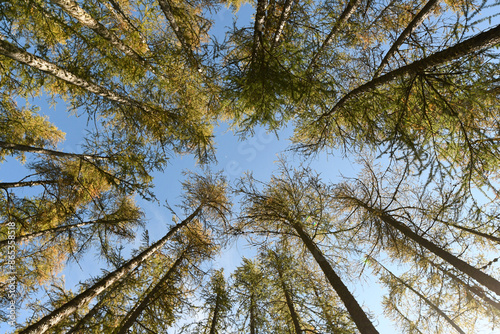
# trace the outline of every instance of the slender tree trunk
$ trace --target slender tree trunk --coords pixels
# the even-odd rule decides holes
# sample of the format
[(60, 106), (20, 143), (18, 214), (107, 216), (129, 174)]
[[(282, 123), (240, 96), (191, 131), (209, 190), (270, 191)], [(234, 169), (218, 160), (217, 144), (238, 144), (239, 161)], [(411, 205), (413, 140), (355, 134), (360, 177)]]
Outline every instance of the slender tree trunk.
[(83, 25), (91, 29), (100, 36), (126, 55), (132, 58), (145, 67), (149, 67), (149, 64), (135, 51), (118, 38), (115, 34), (111, 32), (104, 26), (97, 21), (74, 1), (72, 0), (49, 0), (56, 4)]
[(166, 283), (171, 279), (175, 271), (184, 259), (185, 255), (184, 251), (177, 259), (167, 272), (158, 282), (151, 291), (149, 291), (143, 299), (131, 309), (123, 319), (119, 327), (114, 332), (114, 334), (124, 334), (128, 333), (128, 329), (132, 326), (137, 319), (146, 308), (160, 296), (160, 292), (162, 288), (164, 288)]
[(266, 12), (266, 8), (268, 3), (267, 0), (257, 0), (257, 5), (254, 24), (254, 35), (252, 55), (252, 64), (256, 59), (257, 53), (260, 52), (263, 46), (263, 36), (265, 25)]
[(96, 20), (82, 8), (74, 0), (49, 0), (63, 9), (70, 15), (83, 25), (91, 29), (100, 36), (127, 56), (131, 58), (145, 68), (151, 71), (152, 73), (157, 74), (156, 69), (134, 50), (129, 46), (127, 45), (114, 34)]
[(4, 182), (0, 183), (0, 189), (20, 188), (21, 187), (30, 187), (40, 185), (45, 185), (54, 184), (58, 182), (54, 180), (38, 180), (36, 181), (30, 181), (10, 182)]
[(437, 306), (431, 301), (400, 278), (392, 273), (392, 272), (373, 258), (370, 257), (368, 258), (376, 263), (387, 272), (394, 278), (403, 285), (414, 293), (426, 303), (430, 307), (435, 311), (449, 323), (457, 332), (461, 334), (465, 334), (465, 332), (447, 315)]
[(278, 273), (278, 275), (282, 291), (284, 293), (287, 306), (290, 313), (295, 330), (296, 334), (302, 334), (303, 332), (301, 328), (298, 315), (295, 309), (294, 304), (284, 280), (283, 270), (278, 255), (273, 251), (274, 260), (274, 264), (275, 268)]
[(210, 331), (209, 334), (215, 334), (217, 333), (216, 329), (217, 327), (218, 317), (220, 306), (220, 295), (221, 291), (219, 290), (218, 289), (216, 299), (216, 303), (214, 307), (213, 315), (211, 321)]
[(256, 322), (255, 315), (255, 309), (254, 311), (255, 305), (253, 293), (250, 297), (250, 307), (249, 311), (250, 315), (250, 334), (257, 334)]
[(419, 13), (415, 16), (409, 24), (400, 35), (391, 47), (384, 57), (375, 73), (373, 77), (375, 78), (379, 76), (382, 71), (387, 64), (390, 58), (397, 52), (399, 48), (403, 43), (415, 30), (430, 14), (432, 9), (439, 3), (439, 0), (429, 0)]
[(354, 200), (357, 204), (372, 214), (376, 216), (385, 223), (399, 231), (405, 236), (447, 262), (460, 271), (466, 274), (498, 295), (500, 295), (500, 282), (490, 276), (453, 255), (435, 244), (412, 231), (409, 227), (393, 218), (393, 217), (380, 210), (369, 207), (367, 204), (355, 198), (350, 197), (349, 200)]
[(33, 153), (43, 154), (52, 156), (63, 157), (69, 157), (90, 160), (105, 160), (109, 158), (95, 155), (90, 155), (64, 152), (48, 149), (19, 144), (8, 143), (0, 140), (0, 148), (2, 149), (19, 151)]
[(319, 57), (326, 47), (331, 44), (335, 36), (342, 27), (348, 20), (352, 15), (358, 6), (361, 2), (361, 0), (350, 0), (346, 7), (337, 20), (331, 30), (318, 50), (313, 56), (310, 62), (306, 71), (307, 72), (314, 67)]
[[(14, 45), (4, 40), (0, 34), (0, 54), (48, 74), (53, 76), (66, 82), (79, 87), (89, 92), (102, 97), (110, 101), (118, 103), (133, 108), (137, 108), (145, 112), (152, 117), (159, 112), (158, 111), (144, 104), (125, 96), (123, 96), (107, 89), (92, 82), (79, 77), (68, 71), (63, 69), (52, 63), (25, 51)], [(171, 116), (171, 113), (166, 110), (161, 110), (161, 113)]]
[(173, 13), (171, 4), (169, 0), (158, 0), (159, 5), (161, 9), (168, 21), (183, 49), (192, 65), (199, 70), (201, 69), (195, 56), (192, 50), (192, 47), (188, 44), (182, 31), (178, 24), (176, 19)]
[[(14, 239), (16, 243), (23, 242), (27, 242), (33, 239), (44, 235), (48, 235), (53, 234), (67, 230), (69, 230), (95, 224), (111, 224), (121, 222), (129, 219), (116, 219), (114, 220), (97, 220), (82, 222), (75, 224), (59, 226), (47, 229), (40, 231), (18, 236)], [(0, 247), (4, 246), (4, 245), (8, 244), (8, 240), (0, 240)]]
[(302, 334), (303, 332), (300, 326), (300, 321), (299, 323), (298, 315), (295, 309), (292, 299), (288, 290), (283, 281), (281, 283), (281, 287), (283, 292), (285, 296), (287, 306), (290, 313), (295, 330), (296, 334)]
[(289, 15), (291, 11), (292, 7), (294, 3), (294, 0), (285, 0), (284, 6), (282, 11), (278, 25), (273, 41), (272, 48), (275, 48), (278, 44), (282, 34)]
[(202, 206), (200, 205), (193, 213), (181, 222), (174, 226), (170, 230), (164, 237), (116, 270), (110, 273), (89, 288), (38, 321), (21, 331), (20, 334), (37, 334), (44, 333), (68, 316), (82, 307), (130, 272), (136, 267), (145, 261), (163, 247), (172, 236), (180, 229), (190, 222), (200, 213)]
[(379, 333), (376, 329), (354, 297), (333, 269), (321, 251), (306, 232), (303, 229), (300, 223), (293, 223), (293, 227), (296, 231), (302, 241), (313, 256), (333, 288), (336, 292), (346, 307), (358, 329), (363, 334), (372, 334)]
[(448, 276), (454, 281), (462, 286), (469, 292), (477, 296), (482, 299), (488, 304), (496, 309), (500, 310), (500, 303), (493, 300), (487, 296), (483, 289), (477, 286), (473, 286), (466, 282), (461, 279), (449, 271), (443, 268), (429, 259), (424, 259), (434, 267), (444, 273)]
[(391, 81), (396, 78), (411, 74), (415, 74), (431, 67), (443, 64), (468, 54), (488, 48), (500, 43), (500, 24), (494, 28), (490, 29), (444, 50), (435, 53), (422, 59), (387, 73), (368, 82), (352, 90), (342, 98), (327, 112), (321, 115), (319, 119), (327, 117), (331, 115), (344, 106), (347, 101), (361, 94), (372, 90)]

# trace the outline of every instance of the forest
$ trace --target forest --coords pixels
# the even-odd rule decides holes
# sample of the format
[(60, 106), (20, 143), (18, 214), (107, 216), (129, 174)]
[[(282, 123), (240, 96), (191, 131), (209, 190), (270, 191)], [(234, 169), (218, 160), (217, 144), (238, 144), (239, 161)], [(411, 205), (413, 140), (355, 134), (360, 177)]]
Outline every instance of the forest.
[[(454, 333), (499, 333), (500, 317), (500, 2), (487, 0), (0, 0), (0, 321), (0, 333), (193, 334)], [(230, 151), (228, 142), (253, 143), (247, 148)], [(249, 154), (243, 163), (234, 163), (231, 154)], [(265, 150), (273, 151), (273, 164), (263, 162)]]

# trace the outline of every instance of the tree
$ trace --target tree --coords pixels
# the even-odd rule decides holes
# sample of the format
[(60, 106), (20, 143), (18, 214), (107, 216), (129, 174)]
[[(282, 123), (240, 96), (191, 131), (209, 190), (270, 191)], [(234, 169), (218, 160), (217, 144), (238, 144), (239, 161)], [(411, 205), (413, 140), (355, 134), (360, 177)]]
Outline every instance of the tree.
[[(186, 192), (184, 206), (186, 209), (190, 208), (193, 210), (190, 215), (180, 222), (173, 226), (165, 236), (112, 272), (106, 275), (93, 285), (66, 303), (23, 330), (21, 333), (43, 333), (86, 304), (96, 297), (122, 278), (129, 274), (132, 270), (152, 256), (168, 242), (172, 236), (195, 219), (211, 219), (213, 224), (225, 220), (227, 212), (227, 199), (225, 195), (225, 184), (223, 180), (214, 176), (203, 177), (195, 175), (192, 180), (189, 180), (184, 183), (184, 188)], [(189, 193), (194, 190), (198, 191), (195, 193)]]
[(311, 221), (318, 219), (316, 224), (320, 226), (324, 223), (323, 229), (332, 224), (329, 220), (331, 213), (327, 211), (328, 203), (327, 192), (317, 176), (307, 176), (311, 171), (307, 169), (293, 173), (282, 163), (281, 168), (281, 175), (277, 177), (273, 176), (270, 182), (266, 184), (264, 190), (260, 191), (255, 187), (254, 180), (250, 177), (242, 182), (238, 191), (244, 195), (243, 202), (243, 215), (240, 220), (242, 226), (255, 224), (258, 232), (260, 225), (276, 233), (283, 233), (290, 234), (300, 239), (303, 244), (314, 258), (333, 288), (341, 299), (359, 330), (363, 333), (378, 333), (366, 314), (329, 262), (324, 253), (305, 228), (311, 228)]
[[(356, 207), (366, 212), (370, 217), (374, 218), (374, 222), (384, 223), (388, 228), (399, 232), (403, 237), (413, 241), (417, 245), (426, 249), (450, 264), (458, 270), (469, 276), (500, 296), (500, 282), (496, 279), (474, 267), (465, 261), (454, 255), (432, 240), (427, 239), (399, 220), (383, 206), (377, 203), (381, 199), (375, 189), (373, 189), (369, 186), (374, 185), (381, 181), (374, 179), (375, 174), (371, 173), (366, 177), (370, 178), (367, 184), (359, 179), (356, 186), (345, 183), (338, 186), (333, 195), (336, 200), (344, 202), (346, 205)], [(410, 218), (412, 225), (417, 226), (414, 221)]]

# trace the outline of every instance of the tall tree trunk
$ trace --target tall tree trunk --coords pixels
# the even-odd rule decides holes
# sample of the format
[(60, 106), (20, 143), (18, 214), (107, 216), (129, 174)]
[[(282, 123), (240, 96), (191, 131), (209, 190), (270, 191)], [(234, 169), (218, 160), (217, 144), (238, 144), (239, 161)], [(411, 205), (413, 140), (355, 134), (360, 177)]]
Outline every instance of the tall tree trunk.
[(89, 302), (108, 288), (113, 284), (132, 271), (136, 267), (145, 261), (163, 247), (172, 236), (180, 229), (190, 222), (200, 213), (202, 206), (200, 205), (191, 215), (170, 229), (168, 233), (161, 239), (119, 268), (105, 276), (92, 286), (38, 321), (21, 331), (20, 334), (37, 334), (44, 333), (51, 328)]
[(316, 63), (319, 57), (324, 50), (333, 40), (335, 36), (342, 27), (348, 20), (352, 15), (358, 6), (361, 2), (361, 0), (350, 0), (346, 7), (337, 20), (329, 33), (323, 42), (321, 46), (313, 56), (307, 68), (306, 72), (312, 69)]
[(71, 16), (84, 26), (85, 26), (91, 29), (100, 36), (127, 56), (131, 58), (145, 68), (151, 71), (152, 73), (157, 74), (157, 70), (133, 49), (127, 45), (114, 34), (96, 20), (82, 8), (74, 0), (49, 0), (56, 4), (67, 12)]
[(395, 219), (383, 211), (371, 207), (367, 204), (353, 197), (349, 197), (350, 200), (354, 200), (358, 205), (377, 217), (385, 223), (399, 231), (405, 236), (447, 262), (460, 271), (466, 274), (498, 295), (500, 295), (500, 282), (497, 280), (453, 255), (435, 244), (412, 231), (409, 227)]
[(0, 149), (11, 150), (33, 153), (43, 154), (52, 156), (63, 157), (69, 157), (82, 159), (89, 160), (105, 160), (109, 158), (95, 155), (80, 154), (63, 152), (49, 149), (42, 148), (26, 145), (9, 143), (4, 141), (0, 141)]
[(192, 66), (193, 66), (199, 71), (201, 70), (200, 66), (192, 50), (192, 47), (188, 44), (186, 40), (183, 32), (179, 26), (175, 17), (173, 13), (171, 4), (169, 0), (158, 0), (159, 5), (162, 11), (167, 19), (177, 38), (180, 43), (182, 48), (186, 54)]
[(444, 50), (435, 53), (422, 59), (387, 73), (368, 82), (352, 90), (342, 98), (327, 112), (321, 115), (319, 119), (320, 120), (331, 115), (344, 106), (347, 101), (361, 94), (372, 90), (391, 81), (396, 78), (411, 74), (415, 74), (425, 70), (433, 66), (440, 65), (461, 57), (474, 52), (488, 48), (500, 43), (500, 24), (494, 28), (490, 29)]
[[(160, 114), (160, 110), (155, 109), (145, 104), (114, 92), (92, 82), (79, 77), (76, 75), (66, 70), (61, 68), (54, 64), (25, 51), (18, 47), (4, 40), (0, 34), (0, 54), (48, 74), (53, 76), (66, 82), (79, 87), (89, 92), (102, 97), (110, 101), (118, 103), (128, 107), (140, 109), (151, 117), (155, 117), (155, 115)], [(161, 110), (162, 115), (167, 114), (170, 118), (172, 114), (166, 110)], [(158, 122), (165, 123), (160, 120)]]
[(454, 281), (462, 286), (469, 292), (477, 296), (482, 299), (488, 304), (493, 307), (500, 310), (500, 303), (493, 300), (487, 296), (483, 289), (477, 286), (471, 285), (455, 275), (448, 270), (430, 260), (431, 259), (424, 259), (434, 267), (444, 273), (448, 276)]
[(354, 297), (331, 266), (321, 251), (306, 232), (303, 229), (300, 223), (293, 223), (293, 227), (296, 231), (302, 241), (313, 256), (333, 288), (336, 292), (346, 307), (358, 329), (363, 334), (372, 334), (379, 333), (376, 329)]
[(274, 49), (278, 44), (284, 29), (285, 25), (294, 3), (294, 0), (285, 0), (285, 1), (278, 25), (273, 41), (272, 48)]
[[(23, 242), (27, 242), (35, 238), (45, 235), (49, 235), (64, 231), (91, 225), (96, 224), (111, 224), (120, 222), (125, 221), (130, 221), (127, 219), (117, 219), (113, 220), (97, 220), (82, 222), (75, 224), (59, 226), (27, 234), (18, 236), (14, 239), (16, 243)], [(0, 240), (0, 247), (4, 246), (4, 245), (8, 244), (8, 240)]]
[(374, 75), (373, 76), (374, 78), (378, 77), (384, 68), (387, 64), (390, 58), (397, 52), (399, 48), (403, 43), (415, 30), (430, 14), (431, 10), (439, 3), (439, 0), (429, 0), (419, 13), (415, 16), (409, 24), (399, 36), (384, 57)]
[(58, 182), (54, 180), (37, 180), (35, 181), (29, 181), (9, 182), (4, 182), (0, 183), (0, 189), (20, 188), (21, 187), (30, 187), (40, 185), (45, 185), (54, 184)]
[(252, 57), (252, 63), (256, 62), (257, 53), (261, 51), (263, 47), (263, 37), (265, 25), (266, 13), (266, 8), (268, 3), (267, 0), (257, 0), (257, 6), (255, 16), (254, 27), (254, 31)]
[(278, 273), (280, 284), (282, 291), (285, 296), (286, 303), (295, 329), (296, 334), (302, 334), (303, 332), (301, 328), (298, 315), (295, 309), (293, 301), (290, 295), (289, 290), (286, 285), (285, 282), (283, 271), (280, 260), (277, 254), (273, 251), (274, 260), (274, 264), (275, 268)]
[(447, 315), (437, 306), (431, 301), (426, 297), (416, 290), (406, 282), (394, 274), (388, 269), (372, 257), (369, 257), (369, 259), (376, 263), (387, 272), (395, 279), (400, 283), (413, 292), (429, 306), (448, 322), (457, 332), (461, 334), (465, 334), (465, 332)]
[(250, 317), (250, 334), (257, 334), (256, 322), (255, 315), (255, 300), (254, 302), (255, 296), (254, 298), (253, 293), (250, 297), (250, 305), (249, 309)]
[(122, 320), (121, 324), (114, 332), (114, 334), (124, 334), (128, 333), (128, 329), (131, 327), (147, 306), (148, 306), (153, 302), (160, 296), (160, 292), (162, 288), (164, 288), (166, 283), (171, 279), (174, 273), (177, 268), (185, 258), (185, 251), (180, 254), (180, 255), (164, 276), (160, 279), (153, 289), (149, 291), (143, 299), (132, 308)]
[(221, 291), (219, 290), (217, 291), (216, 302), (214, 308), (213, 314), (212, 316), (210, 330), (209, 334), (215, 334), (217, 333), (216, 329), (217, 327), (218, 317), (220, 306), (220, 295)]

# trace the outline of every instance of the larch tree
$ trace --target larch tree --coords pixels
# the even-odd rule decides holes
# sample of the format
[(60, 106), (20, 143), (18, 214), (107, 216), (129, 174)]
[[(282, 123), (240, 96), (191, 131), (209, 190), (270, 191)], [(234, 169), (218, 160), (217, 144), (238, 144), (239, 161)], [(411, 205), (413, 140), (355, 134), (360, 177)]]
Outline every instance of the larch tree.
[(331, 200), (328, 195), (328, 190), (316, 175), (310, 175), (311, 171), (306, 169), (292, 171), (281, 161), (280, 176), (273, 176), (268, 184), (264, 184), (264, 189), (258, 189), (255, 181), (251, 176), (241, 181), (238, 191), (243, 195), (243, 203), (242, 214), (239, 220), (239, 229), (251, 229), (255, 226), (255, 232), (287, 234), (299, 239), (303, 245), (307, 249), (323, 272), (325, 276), (344, 304), (359, 331), (363, 333), (378, 333), (368, 316), (349, 290), (315, 239), (319, 229), (327, 229), (334, 224), (333, 213), (329, 210)]

